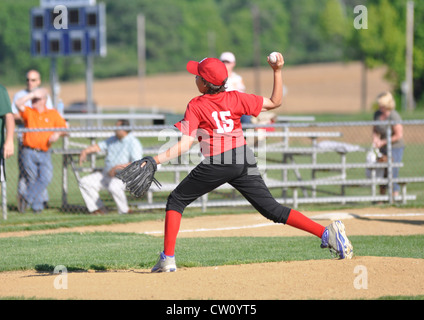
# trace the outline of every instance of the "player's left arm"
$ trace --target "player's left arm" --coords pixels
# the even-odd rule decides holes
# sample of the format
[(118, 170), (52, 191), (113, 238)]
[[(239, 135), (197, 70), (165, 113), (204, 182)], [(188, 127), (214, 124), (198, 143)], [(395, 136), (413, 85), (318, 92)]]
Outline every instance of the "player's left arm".
[(183, 154), (187, 152), (191, 147), (195, 140), (195, 137), (194, 137), (187, 135), (182, 135), (182, 136), (178, 143), (171, 147), (167, 150), (161, 153), (154, 157), (154, 159), (158, 165), (159, 164), (167, 163), (171, 160), (178, 157)]

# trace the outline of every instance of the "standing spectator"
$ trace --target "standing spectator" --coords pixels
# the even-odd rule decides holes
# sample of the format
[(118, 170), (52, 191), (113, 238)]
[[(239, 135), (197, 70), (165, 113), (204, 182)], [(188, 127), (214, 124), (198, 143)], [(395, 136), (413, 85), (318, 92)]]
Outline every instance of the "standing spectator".
[[(23, 134), (22, 161), (22, 167), (28, 183), (25, 191), (22, 195), (22, 199), (19, 210), (20, 212), (24, 212), (27, 204), (31, 205), (34, 212), (39, 214), (44, 208), (44, 204), (41, 196), (48, 186), (53, 176), (53, 168), (51, 160), (50, 146), (67, 133), (56, 131), (42, 131), (38, 132), (28, 132)], [(25, 128), (33, 129), (42, 128), (67, 128), (66, 122), (55, 109), (47, 109), (46, 105), (48, 97), (48, 93), (46, 89), (42, 88), (37, 88), (24, 96), (17, 100), (15, 104), (20, 112)], [(32, 104), (32, 108), (26, 105), (30, 100)]]
[[(121, 170), (134, 161), (142, 158), (143, 149), (141, 144), (137, 138), (128, 131), (120, 129), (118, 129), (113, 136), (94, 145), (92, 145), (83, 150), (80, 155), (80, 166), (85, 161), (88, 154), (95, 153), (102, 151), (107, 152), (105, 160), (105, 166), (102, 172), (95, 172), (82, 178), (80, 182), (80, 189), (88, 210), (90, 213), (99, 214), (103, 214), (107, 212), (99, 195), (100, 189), (107, 189), (111, 194), (117, 206), (119, 214), (124, 214), (129, 213), (129, 209), (127, 199), (125, 193), (125, 187), (122, 181), (115, 177), (117, 170)], [(129, 126), (128, 120), (118, 120), (115, 126)]]
[[(220, 56), (220, 60), (224, 63), (227, 69), (228, 75), (228, 79), (226, 85), (226, 91), (234, 91), (245, 92), (246, 88), (242, 77), (234, 71), (236, 64), (236, 60), (235, 55), (231, 52), (223, 52)], [(243, 115), (241, 118), (241, 123), (251, 123), (252, 116), (248, 115)]]
[[(23, 127), (22, 120), (19, 111), (16, 106), (16, 101), (23, 97), (34, 90), (41, 86), (41, 78), (40, 73), (36, 70), (29, 70), (26, 75), (26, 88), (17, 92), (13, 97), (12, 108), (12, 112), (15, 120), (18, 127)], [(18, 168), (19, 172), (18, 181), (18, 189), (17, 193), (18, 197), (18, 208), (22, 207), (20, 204), (22, 200), (22, 195), (25, 191), (27, 186), (27, 176), (26, 178), (22, 169), (22, 136), (20, 133), (18, 136)], [(48, 193), (47, 188), (41, 196), (44, 205), (47, 205), (48, 199)], [(50, 96), (47, 97), (46, 105), (47, 109), (53, 109), (53, 105)], [(27, 107), (32, 107), (31, 99), (25, 103)]]
[(228, 79), (226, 85), (226, 91), (232, 91), (237, 90), (235, 91), (245, 92), (246, 88), (242, 77), (234, 71), (234, 69), (236, 65), (236, 60), (235, 55), (231, 52), (223, 52), (220, 57), (220, 59), (225, 65), (227, 69), (228, 75)]
[[(379, 108), (374, 115), (374, 121), (389, 121), (398, 122), (402, 120), (395, 108), (395, 102), (391, 92), (384, 92), (377, 96), (377, 101)], [(391, 138), (392, 148), (392, 157), (393, 163), (397, 163), (402, 162), (405, 144), (403, 138), (403, 127), (401, 123), (397, 123), (392, 126), (392, 134)], [(387, 149), (387, 125), (377, 125), (373, 127), (373, 146), (379, 149), (383, 156), (388, 156)], [(393, 196), (399, 196), (400, 187), (397, 183), (393, 183)], [(399, 168), (393, 168), (393, 178), (397, 178), (399, 174)], [(384, 195), (386, 187), (380, 189), (380, 193)]]
[[(0, 159), (0, 183), (6, 180), (4, 160), (10, 157), (14, 154), (14, 133), (15, 125), (8, 93), (4, 86), (0, 85), (0, 152), (1, 150)], [(6, 134), (4, 137), (4, 133)]]
[[(12, 110), (14, 117), (16, 121), (22, 121), (19, 111), (16, 105), (16, 101), (29, 93), (33, 91), (41, 86), (41, 77), (40, 73), (36, 70), (29, 70), (26, 75), (26, 88), (17, 92), (13, 97)], [(51, 99), (48, 94), (46, 102), (46, 109), (54, 109), (53, 104)], [(29, 107), (33, 107), (30, 99), (25, 105)]]

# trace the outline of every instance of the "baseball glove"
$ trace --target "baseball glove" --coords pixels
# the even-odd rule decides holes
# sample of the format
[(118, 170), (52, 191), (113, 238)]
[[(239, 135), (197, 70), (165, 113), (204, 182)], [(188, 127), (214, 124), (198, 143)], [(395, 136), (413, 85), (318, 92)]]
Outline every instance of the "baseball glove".
[[(162, 185), (153, 177), (157, 169), (157, 164), (153, 157), (148, 156), (141, 159), (133, 162), (121, 171), (115, 175), (116, 177), (123, 181), (126, 186), (126, 190), (136, 197), (140, 197), (146, 193), (150, 187), (152, 182), (153, 181), (159, 189)], [(146, 165), (142, 166), (143, 162)]]

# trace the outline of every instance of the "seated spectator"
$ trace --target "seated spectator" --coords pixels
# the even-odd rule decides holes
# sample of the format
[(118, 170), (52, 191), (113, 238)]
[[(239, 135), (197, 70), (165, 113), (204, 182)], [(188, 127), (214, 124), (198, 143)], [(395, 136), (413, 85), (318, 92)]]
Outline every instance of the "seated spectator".
[[(134, 161), (142, 158), (142, 146), (138, 139), (128, 131), (117, 129), (115, 135), (105, 140), (98, 143), (99, 144), (92, 145), (83, 150), (80, 155), (80, 166), (85, 161), (88, 154), (95, 153), (102, 151), (107, 153), (105, 160), (105, 166), (102, 172), (95, 172), (82, 178), (79, 185), (83, 198), (90, 213), (97, 214), (103, 214), (107, 212), (99, 195), (99, 191), (106, 188), (112, 196), (117, 206), (119, 214), (125, 214), (130, 212), (125, 192), (125, 186), (121, 180), (115, 177), (118, 170), (121, 170)], [(128, 120), (118, 120), (115, 126), (129, 126)]]
[(256, 131), (257, 131), (259, 135), (255, 138), (255, 146), (258, 146), (259, 141), (262, 141), (266, 139), (266, 133), (269, 132), (274, 132), (276, 128), (270, 125), (274, 124), (277, 120), (277, 114), (276, 114), (272, 112), (267, 112), (265, 113), (261, 113), (256, 117), (252, 117), (251, 122), (253, 124), (261, 125), (261, 124), (265, 125), (269, 125), (268, 126), (261, 128), (257, 128)]
[[(22, 151), (22, 163), (23, 169), (28, 180), (27, 188), (22, 195), (19, 211), (24, 212), (28, 203), (32, 208), (35, 213), (40, 213), (44, 208), (43, 198), (39, 196), (45, 192), (53, 176), (53, 168), (51, 160), (51, 154), (49, 150), (51, 146), (54, 142), (58, 141), (60, 137), (66, 135), (66, 132), (52, 131), (41, 131), (37, 132), (28, 132), (23, 134)], [(48, 94), (47, 90), (43, 88), (38, 88), (17, 100), (15, 104), (19, 111), (25, 127), (29, 129), (62, 128), (67, 128), (66, 122), (58, 112), (54, 109), (48, 109), (46, 105)], [(30, 100), (32, 104), (32, 108), (26, 105)]]

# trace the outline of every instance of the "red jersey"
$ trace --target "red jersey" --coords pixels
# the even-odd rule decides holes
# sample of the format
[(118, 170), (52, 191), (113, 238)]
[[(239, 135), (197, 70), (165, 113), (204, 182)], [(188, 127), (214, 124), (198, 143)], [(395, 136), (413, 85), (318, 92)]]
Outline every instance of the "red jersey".
[(224, 92), (212, 95), (207, 94), (193, 98), (188, 104), (183, 120), (174, 125), (185, 135), (197, 136), (202, 153), (205, 157), (209, 156), (213, 156), (246, 144), (242, 129), (240, 119), (242, 115), (252, 115), (257, 117), (261, 111), (263, 106), (263, 97), (252, 94), (248, 94), (234, 91)]

